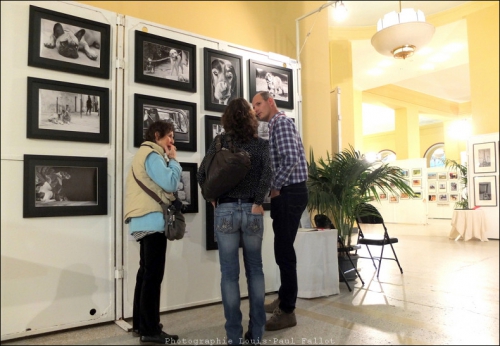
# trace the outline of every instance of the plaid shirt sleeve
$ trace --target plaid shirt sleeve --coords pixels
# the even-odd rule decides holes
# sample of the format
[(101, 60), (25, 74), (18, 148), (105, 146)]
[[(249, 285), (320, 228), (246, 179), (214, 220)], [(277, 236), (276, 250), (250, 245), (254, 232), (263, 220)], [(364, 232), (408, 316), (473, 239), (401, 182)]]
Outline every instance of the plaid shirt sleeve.
[(302, 182), (307, 180), (307, 164), (305, 160), (305, 155), (303, 145), (299, 135), (293, 122), (284, 116), (278, 116), (272, 126), (272, 134), (269, 135), (272, 142), (271, 149), (271, 160), (274, 176), (271, 188), (280, 190), (283, 186)]

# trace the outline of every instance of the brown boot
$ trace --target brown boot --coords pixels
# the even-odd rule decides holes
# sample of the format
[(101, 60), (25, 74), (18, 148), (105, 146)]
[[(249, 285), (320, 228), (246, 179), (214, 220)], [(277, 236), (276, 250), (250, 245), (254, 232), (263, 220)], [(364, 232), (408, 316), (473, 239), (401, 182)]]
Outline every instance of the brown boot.
[(264, 305), (265, 311), (267, 313), (273, 313), (275, 309), (279, 307), (280, 301), (279, 297), (272, 302)]
[(273, 314), (270, 319), (266, 322), (265, 327), (265, 331), (272, 331), (279, 330), (290, 327), (296, 326), (297, 323), (295, 314), (294, 312), (290, 313), (284, 313), (279, 307), (274, 310)]

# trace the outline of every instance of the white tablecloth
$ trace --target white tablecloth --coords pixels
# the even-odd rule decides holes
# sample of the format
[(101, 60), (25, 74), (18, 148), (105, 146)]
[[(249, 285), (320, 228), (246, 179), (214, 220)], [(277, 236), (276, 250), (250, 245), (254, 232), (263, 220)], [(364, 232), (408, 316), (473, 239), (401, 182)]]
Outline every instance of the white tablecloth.
[[(297, 259), (298, 293), (298, 297), (303, 298), (310, 298), (340, 294), (337, 251), (337, 229), (329, 230), (304, 232), (305, 229), (299, 229), (294, 245), (296, 253)], [(277, 268), (277, 283), (279, 288), (279, 268)]]
[(485, 221), (484, 214), (482, 209), (478, 209), (474, 210), (454, 210), (451, 223), (452, 227), (449, 237), (452, 239), (458, 240), (460, 237), (467, 241), (473, 238), (481, 239), (479, 240), (484, 241), (488, 241), (488, 238), (486, 236), (486, 226)]

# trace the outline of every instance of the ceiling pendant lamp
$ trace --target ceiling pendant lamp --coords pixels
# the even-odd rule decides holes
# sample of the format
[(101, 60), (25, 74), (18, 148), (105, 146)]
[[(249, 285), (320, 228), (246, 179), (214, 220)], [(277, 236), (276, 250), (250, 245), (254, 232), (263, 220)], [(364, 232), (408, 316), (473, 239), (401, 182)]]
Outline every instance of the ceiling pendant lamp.
[(377, 24), (377, 33), (372, 37), (371, 42), (373, 46), (380, 54), (393, 57), (399, 59), (405, 59), (411, 56), (418, 50), (430, 42), (435, 31), (435, 27), (431, 24), (425, 22), (425, 16), (421, 10), (416, 11), (411, 8), (401, 10), (401, 1), (399, 1), (399, 13), (392, 11), (379, 20)]

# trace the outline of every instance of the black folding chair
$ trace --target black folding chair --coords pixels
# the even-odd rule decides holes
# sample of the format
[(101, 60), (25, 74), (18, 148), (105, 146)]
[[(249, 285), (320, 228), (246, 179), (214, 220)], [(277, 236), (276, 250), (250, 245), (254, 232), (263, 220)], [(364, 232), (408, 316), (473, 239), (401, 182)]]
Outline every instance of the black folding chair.
[[(344, 254), (348, 259), (352, 267), (346, 270), (342, 269), (339, 261), (338, 267), (339, 271), (339, 275), (341, 276), (343, 280), (346, 284), (349, 291), (351, 292), (352, 290), (345, 275), (350, 272), (354, 271), (361, 281), (364, 286), (364, 282), (361, 277), (357, 269), (355, 264), (354, 264), (349, 253), (355, 249), (352, 247), (347, 247), (341, 235), (338, 235), (338, 244), (337, 248), (338, 254)], [(334, 225), (326, 215), (320, 214), (314, 216), (314, 222), (317, 228), (334, 229)]]
[[(359, 205), (357, 209), (356, 223), (359, 230), (357, 244), (365, 245), (370, 257), (366, 257), (360, 256), (360, 258), (370, 258), (372, 261), (374, 266), (377, 271), (377, 277), (379, 277), (382, 259), (392, 260), (396, 261), (402, 275), (403, 271), (392, 244), (398, 243), (398, 238), (390, 237), (382, 217), (378, 210), (372, 205), (364, 202), (363, 204)], [(364, 235), (362, 228), (362, 224), (382, 225), (384, 232), (382, 239), (378, 238), (369, 238)], [(383, 257), (385, 245), (390, 245), (391, 248), (394, 255), (394, 258)], [(369, 246), (381, 246), (381, 252), (379, 257), (374, 257), (371, 252)], [(378, 270), (375, 261), (375, 260), (379, 261)]]

